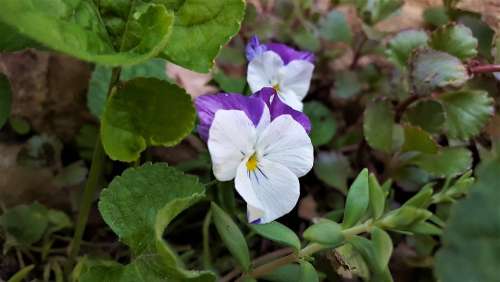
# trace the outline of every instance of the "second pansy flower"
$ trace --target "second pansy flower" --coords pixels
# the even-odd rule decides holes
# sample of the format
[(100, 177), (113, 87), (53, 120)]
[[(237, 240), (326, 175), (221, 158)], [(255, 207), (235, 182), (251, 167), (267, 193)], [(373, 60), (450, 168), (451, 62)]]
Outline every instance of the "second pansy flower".
[(251, 90), (254, 93), (265, 87), (271, 87), (276, 90), (280, 99), (295, 110), (302, 111), (303, 106), (302, 101), (308, 92), (314, 68), (314, 56), (311, 52), (298, 51), (286, 45), (277, 43), (260, 44), (258, 37), (253, 37), (246, 47), (246, 53), (249, 63), (247, 73), (247, 80)]

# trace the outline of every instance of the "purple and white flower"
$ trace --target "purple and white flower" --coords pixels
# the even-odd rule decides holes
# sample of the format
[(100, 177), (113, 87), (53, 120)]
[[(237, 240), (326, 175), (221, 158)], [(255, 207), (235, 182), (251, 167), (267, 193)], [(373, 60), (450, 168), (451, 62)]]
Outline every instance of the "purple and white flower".
[(200, 134), (207, 142), (212, 161), (214, 175), (220, 181), (229, 181), (234, 179), (236, 190), (247, 203), (248, 220), (252, 223), (268, 223), (290, 212), (297, 203), (300, 192), (300, 186), (298, 178), (309, 172), (313, 165), (313, 148), (308, 132), (311, 127), (309, 119), (303, 113), (296, 111), (282, 103), (280, 99), (276, 98), (276, 92), (271, 88), (264, 88), (254, 96), (248, 97), (237, 94), (225, 94), (207, 95), (198, 97), (195, 102), (200, 122), (198, 129)]
[(247, 45), (246, 50), (246, 55), (249, 62), (247, 73), (247, 80), (251, 90), (254, 93), (265, 87), (273, 87), (278, 93), (281, 100), (288, 105), (296, 110), (302, 111), (303, 105), (301, 102), (308, 92), (314, 68), (314, 56), (311, 52), (298, 51), (286, 45), (277, 43), (260, 44), (259, 40), (255, 35)]

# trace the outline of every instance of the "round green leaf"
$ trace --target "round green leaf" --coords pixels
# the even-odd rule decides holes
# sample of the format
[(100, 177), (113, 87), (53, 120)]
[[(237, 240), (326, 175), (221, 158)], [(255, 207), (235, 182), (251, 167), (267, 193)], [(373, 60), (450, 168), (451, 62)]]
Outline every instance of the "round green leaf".
[(362, 88), (362, 83), (359, 78), (357, 73), (352, 71), (341, 71), (336, 74), (335, 79), (335, 85), (334, 89), (335, 96), (346, 99), (351, 98), (357, 95), (361, 92)]
[(457, 88), (465, 84), (470, 78), (466, 68), (459, 59), (447, 53), (424, 48), (415, 50), (410, 59), (410, 80), (414, 93), (420, 95), (430, 95), (433, 90), (440, 88), (448, 88), (450, 87)]
[(250, 225), (253, 230), (260, 235), (268, 239), (290, 247), (294, 248), (295, 251), (299, 251), (301, 247), (300, 241), (295, 232), (290, 229), (284, 225), (275, 221), (270, 223), (264, 224), (252, 224)]
[(102, 118), (101, 135), (103, 145), (106, 152), (113, 160), (117, 160), (130, 162), (139, 158), (141, 152), (148, 146), (154, 145), (173, 146), (190, 133), (194, 125), (195, 113), (190, 96), (182, 89), (165, 81), (152, 78), (137, 78), (120, 85), (108, 100), (105, 111)]
[(341, 225), (333, 221), (326, 219), (324, 219), (319, 222), (310, 226), (304, 231), (303, 236), (306, 240), (313, 242), (320, 243), (320, 244), (335, 247), (341, 244), (345, 239), (343, 234)]
[(352, 172), (348, 159), (340, 153), (332, 152), (320, 152), (317, 156), (314, 163), (314, 173), (320, 180), (344, 193), (347, 193), (347, 181)]
[(213, 0), (209, 1), (189, 0), (183, 1), (169, 1), (164, 4), (169, 9), (175, 11), (175, 22), (173, 28), (171, 37), (163, 53), (169, 61), (196, 71), (203, 72), (207, 72), (212, 67), (214, 60), (221, 48), (225, 44), (238, 32), (245, 13), (245, 1), (241, 0)]
[(409, 125), (404, 126), (405, 142), (402, 148), (402, 152), (408, 152), (413, 151), (431, 154), (437, 153), (438, 149), (438, 145), (437, 144), (429, 133), (418, 127), (413, 126)]
[(443, 246), (438, 252), (436, 257), (435, 272), (439, 280), (444, 282), (467, 281), (498, 281), (498, 267), (500, 263), (500, 219), (499, 207), (500, 191), (498, 187), (498, 173), (500, 169), (500, 160), (495, 160), (482, 168), (478, 174), (478, 182), (472, 187), (469, 197), (452, 206), (449, 221), (443, 235)]
[(388, 48), (386, 52), (387, 55), (393, 62), (402, 67), (406, 67), (408, 63), (408, 60), (413, 50), (420, 47), (426, 47), (428, 44), (428, 36), (425, 31), (417, 30), (406, 30), (401, 32), (400, 32), (390, 40), (388, 44)]
[(354, 181), (351, 186), (348, 192), (345, 207), (345, 211), (342, 226), (344, 228), (348, 228), (353, 226), (361, 220), (365, 213), (368, 207), (369, 203), (369, 177), (367, 169), (363, 169)]
[(364, 112), (363, 125), (364, 136), (367, 142), (372, 148), (386, 152), (391, 152), (393, 148), (394, 122), (394, 112), (391, 105), (387, 101), (377, 100), (369, 104)]
[(431, 133), (437, 133), (442, 129), (445, 122), (446, 116), (442, 104), (436, 101), (432, 100), (423, 100), (418, 102), (414, 105), (406, 110), (404, 117), (404, 119), (408, 121), (414, 125), (418, 126), (427, 131)]
[(363, 21), (369, 25), (373, 25), (378, 22), (388, 17), (395, 12), (404, 4), (404, 0), (375, 0), (373, 1), (364, 0), (360, 1), (356, 1), (357, 8), (358, 10), (358, 14), (362, 16)]
[(10, 84), (7, 78), (7, 77), (2, 74), (0, 74), (0, 130), (8, 120), (10, 115), (11, 110), (12, 96), (11, 91)]
[(30, 205), (20, 205), (5, 211), (5, 213), (0, 216), (0, 224), (7, 235), (7, 243), (10, 245), (19, 245), (28, 246), (40, 240), (44, 234), (49, 224), (49, 220), (47, 215), (48, 211), (45, 207), (38, 203), (35, 203)]
[(425, 22), (430, 25), (437, 27), (447, 24), (450, 20), (445, 7), (441, 6), (432, 6), (424, 10), (423, 17)]
[[(49, 1), (29, 0), (4, 0), (0, 12), (0, 20), (14, 28), (22, 35), (41, 43), (54, 50), (65, 53), (80, 59), (107, 65), (132, 65), (156, 56), (167, 44), (174, 21), (174, 14), (166, 9), (164, 5), (150, 4), (143, 6), (136, 5), (129, 9), (135, 9), (130, 13), (131, 17), (127, 19), (127, 26), (134, 26), (125, 33), (123, 42), (127, 43), (122, 52), (116, 52), (112, 41), (109, 37), (106, 28), (103, 24), (98, 10), (93, 1), (77, 0), (73, 1), (65, 0)], [(140, 38), (135, 35), (141, 34)]]
[(352, 39), (352, 33), (349, 25), (347, 22), (345, 15), (341, 12), (333, 10), (325, 18), (320, 21), (320, 36), (332, 42), (341, 42), (350, 43)]
[(211, 207), (214, 223), (219, 234), (222, 240), (228, 249), (238, 262), (243, 269), (243, 270), (248, 271), (251, 265), (250, 256), (247, 244), (245, 238), (238, 227), (227, 213), (219, 207), (213, 202)]
[(470, 151), (464, 148), (456, 147), (448, 147), (442, 149), (436, 154), (422, 154), (410, 161), (412, 163), (420, 167), (431, 174), (438, 177), (454, 176), (463, 173), (468, 170), (469, 170), (472, 165), (472, 155)]
[(446, 115), (446, 127), (449, 137), (465, 140), (478, 134), (492, 116), (494, 112), (494, 100), (489, 96), (487, 92), (483, 91), (464, 90), (463, 91), (447, 93), (439, 97), (443, 105)]
[(319, 102), (315, 101), (312, 101), (304, 104), (304, 112), (309, 117), (311, 121), (312, 127), (310, 134), (311, 139), (314, 146), (318, 146), (326, 144), (331, 141), (336, 132), (337, 125), (335, 120), (330, 110), (326, 106)]
[(307, 261), (301, 260), (300, 263), (300, 277), (298, 281), (301, 282), (319, 282), (318, 274), (317, 273), (313, 265)]
[(471, 58), (477, 55), (478, 40), (473, 36), (472, 32), (469, 28), (464, 25), (460, 24), (450, 24), (443, 26), (436, 30), (431, 34), (431, 38), (430, 45), (433, 49), (443, 51), (448, 53), (463, 60)]

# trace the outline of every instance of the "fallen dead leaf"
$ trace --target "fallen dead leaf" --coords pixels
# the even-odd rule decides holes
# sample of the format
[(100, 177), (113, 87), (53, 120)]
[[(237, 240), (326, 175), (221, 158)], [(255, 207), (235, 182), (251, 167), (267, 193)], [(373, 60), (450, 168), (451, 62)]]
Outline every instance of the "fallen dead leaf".
[(211, 74), (198, 73), (184, 68), (180, 66), (170, 63), (168, 63), (166, 67), (167, 69), (167, 74), (170, 78), (174, 80), (182, 87), (193, 97), (197, 97), (209, 93), (214, 93), (218, 90), (213, 86), (207, 84), (212, 78)]
[(303, 219), (308, 220), (313, 220), (313, 219), (318, 217), (317, 209), (317, 204), (315, 200), (311, 194), (307, 195), (307, 196), (300, 200), (298, 207), (298, 216)]
[(378, 31), (393, 33), (404, 29), (417, 28), (421, 27), (424, 23), (422, 15), (425, 10), (426, 9), (433, 6), (438, 6), (442, 5), (442, 0), (407, 0), (404, 4), (400, 10), (393, 15), (382, 21), (378, 23), (375, 27)]

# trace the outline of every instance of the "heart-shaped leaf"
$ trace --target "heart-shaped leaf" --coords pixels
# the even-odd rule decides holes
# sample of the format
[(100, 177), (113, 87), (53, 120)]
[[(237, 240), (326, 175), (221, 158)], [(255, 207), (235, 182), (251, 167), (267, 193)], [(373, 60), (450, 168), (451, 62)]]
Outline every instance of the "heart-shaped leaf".
[(199, 72), (207, 72), (212, 66), (215, 58), (224, 44), (225, 44), (238, 32), (245, 13), (245, 1), (241, 0), (213, 0), (209, 1), (189, 0), (183, 1), (161, 1), (169, 9), (175, 11), (175, 21), (169, 43), (163, 53), (167, 59), (177, 64)]
[(101, 136), (103, 145), (106, 152), (112, 159), (129, 162), (137, 159), (145, 148), (152, 145), (173, 146), (190, 133), (194, 125), (195, 111), (190, 96), (182, 89), (177, 86), (155, 78), (137, 78), (121, 84), (108, 100), (102, 119)]

